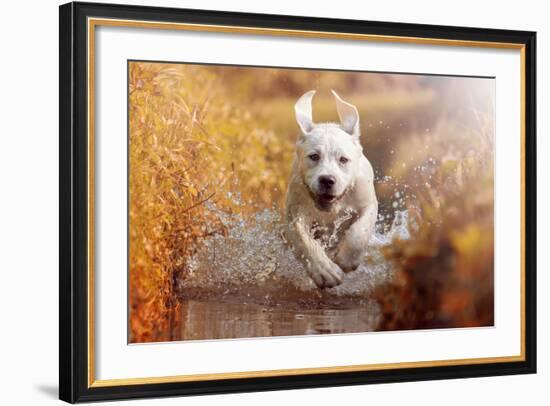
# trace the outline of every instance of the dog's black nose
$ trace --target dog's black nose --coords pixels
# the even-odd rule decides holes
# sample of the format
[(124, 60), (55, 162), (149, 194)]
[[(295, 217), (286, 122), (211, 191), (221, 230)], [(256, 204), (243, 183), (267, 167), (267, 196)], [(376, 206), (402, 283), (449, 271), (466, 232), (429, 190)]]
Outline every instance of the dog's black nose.
[(319, 177), (319, 183), (325, 188), (329, 189), (333, 186), (335, 185), (336, 181), (335, 177), (333, 176), (324, 175)]

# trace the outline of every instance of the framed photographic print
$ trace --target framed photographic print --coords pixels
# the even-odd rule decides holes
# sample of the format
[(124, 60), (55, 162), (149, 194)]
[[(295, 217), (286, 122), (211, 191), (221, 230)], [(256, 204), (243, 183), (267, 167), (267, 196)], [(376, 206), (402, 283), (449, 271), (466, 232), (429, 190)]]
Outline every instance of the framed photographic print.
[(536, 288), (535, 33), (530, 32), (69, 2), (60, 7), (60, 398), (68, 402), (299, 388), (528, 373), (536, 372)]

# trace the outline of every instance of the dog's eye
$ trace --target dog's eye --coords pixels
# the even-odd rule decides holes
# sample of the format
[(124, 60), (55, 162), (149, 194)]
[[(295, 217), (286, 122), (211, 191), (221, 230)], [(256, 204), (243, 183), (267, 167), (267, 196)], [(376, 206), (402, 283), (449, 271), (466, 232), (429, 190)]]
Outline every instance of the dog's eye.
[(348, 158), (344, 157), (340, 157), (340, 159), (339, 160), (341, 164), (346, 164), (349, 160)]
[(313, 161), (315, 161), (315, 162), (320, 160), (320, 155), (315, 153), (308, 155), (308, 158)]

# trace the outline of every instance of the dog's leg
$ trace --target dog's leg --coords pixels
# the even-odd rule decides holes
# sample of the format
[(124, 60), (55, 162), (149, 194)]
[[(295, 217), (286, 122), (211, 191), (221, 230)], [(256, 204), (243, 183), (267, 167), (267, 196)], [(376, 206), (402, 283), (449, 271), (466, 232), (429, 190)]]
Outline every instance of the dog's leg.
[(342, 241), (339, 245), (337, 253), (334, 262), (345, 272), (349, 272), (357, 269), (364, 257), (367, 251), (367, 247), (370, 237), (374, 232), (377, 213), (377, 208), (373, 207), (366, 210), (350, 227), (346, 232)]
[(299, 219), (295, 219), (288, 224), (287, 228), (286, 237), (292, 245), (297, 259), (303, 263), (312, 279), (319, 288), (330, 288), (340, 284), (342, 282), (343, 274), (342, 270), (328, 257), (323, 247), (311, 235), (308, 231), (303, 221)]

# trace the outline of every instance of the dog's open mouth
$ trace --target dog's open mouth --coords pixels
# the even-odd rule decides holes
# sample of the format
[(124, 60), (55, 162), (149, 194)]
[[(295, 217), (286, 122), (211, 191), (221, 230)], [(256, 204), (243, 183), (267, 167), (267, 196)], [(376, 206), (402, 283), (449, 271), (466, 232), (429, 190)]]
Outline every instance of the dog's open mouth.
[(321, 210), (326, 211), (330, 210), (333, 204), (340, 199), (343, 195), (343, 194), (339, 196), (331, 194), (323, 193), (325, 194), (316, 194), (312, 196), (316, 204), (317, 208)]
[(337, 200), (337, 196), (336, 195), (328, 194), (320, 194), (322, 195), (318, 195), (317, 198), (320, 202), (327, 203), (331, 203)]

